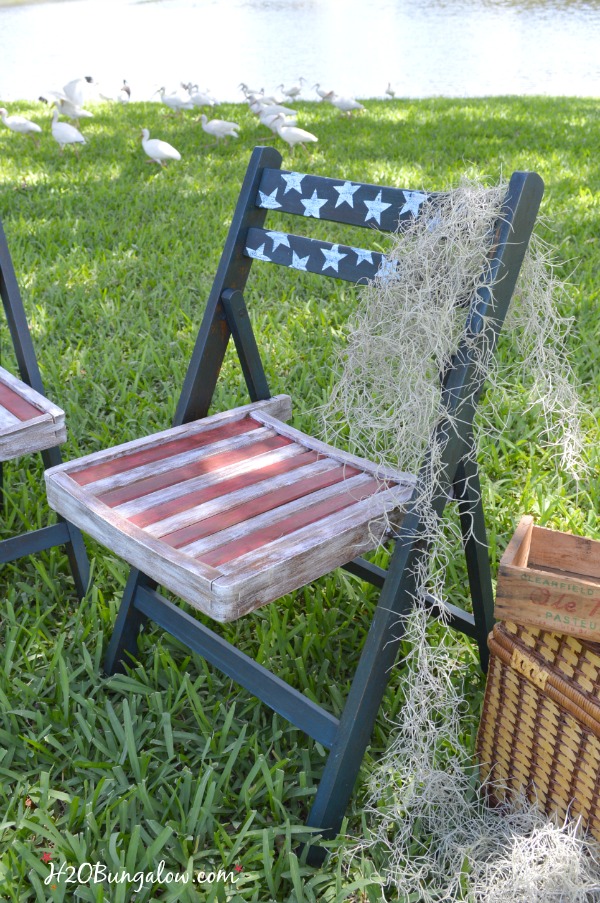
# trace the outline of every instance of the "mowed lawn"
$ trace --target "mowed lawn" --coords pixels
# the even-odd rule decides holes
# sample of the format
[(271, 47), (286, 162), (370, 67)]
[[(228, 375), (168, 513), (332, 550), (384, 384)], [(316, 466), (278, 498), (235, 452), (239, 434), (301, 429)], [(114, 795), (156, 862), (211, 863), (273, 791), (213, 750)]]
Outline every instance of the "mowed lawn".
[[(0, 128), (0, 208), (48, 396), (66, 410), (69, 435), (62, 452), (67, 459), (168, 427), (251, 150), (257, 143), (279, 146), (287, 169), (409, 188), (452, 188), (464, 172), (491, 184), (516, 169), (535, 169), (547, 182), (540, 232), (553, 243), (569, 286), (563, 312), (574, 317), (569, 356), (589, 408), (590, 476), (578, 486), (556, 469), (552, 451), (539, 448), (536, 412), (523, 416), (518, 406), (498, 412), (505, 422), (504, 439), (482, 442), (483, 489), (494, 569), (520, 515), (535, 514), (538, 523), (599, 538), (598, 477), (600, 351), (600, 133), (598, 103), (593, 99), (496, 98), (472, 100), (366, 101), (366, 112), (349, 120), (325, 104), (299, 103), (299, 125), (318, 135), (319, 143), (292, 153), (241, 105), (223, 105), (214, 115), (240, 123), (240, 138), (214, 147), (193, 114), (170, 116), (160, 104), (99, 105), (83, 127), (87, 141), (76, 157), (69, 147), (62, 155), (50, 132), (50, 111), (44, 104), (11, 104), (11, 109), (43, 125), (40, 145)], [(376, 848), (350, 860), (351, 846), (366, 830), (360, 805), (402, 702), (403, 666), (397, 664), (348, 815), (345, 838), (330, 844), (334, 854), (320, 871), (308, 867), (299, 853), (304, 821), (325, 760), (326, 751), (156, 628), (143, 633), (138, 664), (125, 676), (104, 679), (102, 665), (128, 567), (90, 541), (95, 583), (84, 603), (78, 603), (62, 549), (4, 566), (1, 573), (0, 750), (0, 899), (10, 901), (302, 901), (381, 900), (377, 874), (386, 867)], [(223, 634), (298, 688), (339, 715), (375, 602), (374, 592), (356, 579), (338, 572), (221, 630)], [(355, 303), (350, 285), (266, 267), (252, 277), (248, 300), (272, 390), (292, 394), (296, 427), (318, 429), (316, 410), (331, 385), (333, 355)], [(2, 537), (47, 523), (40, 456), (6, 464)], [(184, 884), (157, 879), (140, 889), (132, 883), (94, 883), (89, 866), (96, 864), (115, 874), (155, 872), (161, 860), (173, 874), (227, 871), (228, 879)], [(474, 736), (483, 686), (473, 647), (465, 640), (458, 653), (468, 663), (466, 732)], [(233, 353), (222, 370), (214, 410), (246, 402), (245, 387)], [(162, 170), (146, 161), (139, 138), (141, 127), (176, 146), (183, 158)], [(458, 561), (448, 574), (448, 599), (465, 603), (465, 571)], [(15, 367), (8, 332), (2, 324), (2, 366)], [(43, 881), (62, 863), (74, 868), (47, 884)], [(500, 354), (509, 358), (513, 349), (504, 341)]]

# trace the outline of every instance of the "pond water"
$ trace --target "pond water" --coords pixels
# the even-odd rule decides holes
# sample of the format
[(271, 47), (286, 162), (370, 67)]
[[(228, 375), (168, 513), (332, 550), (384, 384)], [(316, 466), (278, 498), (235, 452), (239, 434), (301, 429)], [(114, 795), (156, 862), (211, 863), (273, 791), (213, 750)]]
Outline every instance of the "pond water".
[(240, 100), (239, 82), (272, 91), (279, 83), (296, 84), (300, 75), (307, 79), (303, 97), (317, 98), (311, 86), (317, 82), (342, 94), (363, 97), (383, 96), (389, 81), (399, 97), (529, 94), (597, 96), (600, 92), (600, 0), (368, 0), (71, 0), (13, 6), (0, 5), (0, 102), (33, 98), (78, 76), (91, 74), (109, 94), (116, 93), (125, 77), (131, 86), (133, 99), (147, 100), (161, 84), (174, 91), (181, 80), (197, 82), (201, 89), (209, 88), (220, 100)]

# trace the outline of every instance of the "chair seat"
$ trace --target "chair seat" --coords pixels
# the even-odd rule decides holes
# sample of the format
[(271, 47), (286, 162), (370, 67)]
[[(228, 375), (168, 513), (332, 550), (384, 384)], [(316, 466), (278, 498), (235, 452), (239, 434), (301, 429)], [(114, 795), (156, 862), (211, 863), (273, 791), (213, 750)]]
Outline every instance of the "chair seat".
[(367, 461), (339, 451), (283, 423), (292, 415), (290, 398), (283, 395), (206, 418), (55, 467), (46, 472), (48, 499), (54, 509), (152, 578), (216, 620), (230, 621), (298, 588), (377, 546), (386, 528), (382, 515), (399, 508), (409, 499), (415, 481), (411, 475), (379, 468)]
[(64, 412), (39, 393), (0, 366), (0, 461), (5, 461), (27, 453), (36, 452), (53, 447), (65, 441), (66, 437), (65, 418)]

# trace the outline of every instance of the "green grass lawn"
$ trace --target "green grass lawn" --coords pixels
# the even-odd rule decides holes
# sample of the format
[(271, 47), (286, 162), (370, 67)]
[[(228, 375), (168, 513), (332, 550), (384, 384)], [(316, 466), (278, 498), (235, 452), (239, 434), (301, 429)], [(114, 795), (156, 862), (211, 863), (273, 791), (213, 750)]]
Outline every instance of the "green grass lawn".
[[(349, 120), (323, 104), (299, 104), (301, 125), (319, 136), (319, 144), (293, 154), (242, 106), (224, 105), (215, 115), (241, 123), (240, 140), (214, 147), (193, 117), (168, 116), (159, 104), (101, 105), (84, 125), (87, 146), (61, 154), (50, 133), (50, 112), (42, 103), (10, 105), (44, 126), (40, 146), (0, 128), (0, 207), (48, 395), (66, 410), (69, 438), (62, 451), (67, 459), (168, 427), (251, 150), (257, 144), (279, 144), (286, 168), (408, 188), (438, 189), (454, 186), (463, 172), (492, 183), (516, 169), (536, 169), (546, 181), (542, 232), (552, 241), (570, 279), (566, 312), (575, 318), (569, 353), (592, 414), (588, 424), (593, 473), (578, 490), (536, 443), (536, 416), (508, 410), (506, 438), (483, 446), (483, 487), (494, 567), (522, 513), (533, 513), (540, 524), (599, 537), (598, 496), (600, 297), (600, 132), (597, 101), (590, 99), (500, 98), (489, 100), (366, 101), (367, 112)], [(338, 853), (320, 871), (309, 868), (297, 855), (303, 822), (325, 758), (325, 751), (157, 629), (141, 637), (138, 665), (127, 676), (104, 679), (101, 667), (128, 567), (91, 542), (95, 584), (84, 604), (78, 603), (61, 549), (18, 562), (1, 570), (3, 660), (0, 665), (0, 899), (10, 901), (328, 901), (380, 899), (378, 850), (350, 862), (344, 852), (363, 831), (361, 807), (366, 779), (389, 739), (389, 722), (402, 704), (402, 666), (397, 665), (348, 816), (347, 839), (331, 844)], [(224, 629), (223, 633), (295, 686), (339, 714), (372, 610), (374, 592), (347, 575), (335, 574)], [(334, 280), (298, 279), (279, 268), (263, 268), (247, 295), (273, 391), (289, 391), (295, 403), (295, 426), (310, 429), (330, 382), (332, 351), (353, 307), (353, 289)], [(109, 871), (149, 872), (163, 859), (167, 872), (232, 870), (237, 880), (186, 886), (158, 882), (142, 889), (94, 884), (84, 870), (80, 884), (57, 880), (55, 890), (43, 883), (52, 866), (61, 864), (101, 863)], [(6, 506), (2, 537), (48, 522), (40, 461), (28, 458), (5, 466)], [(179, 148), (183, 160), (162, 170), (147, 164), (138, 138), (142, 126)], [(470, 663), (465, 730), (474, 734), (483, 685), (473, 648), (465, 641), (459, 653)], [(223, 368), (215, 409), (246, 402), (241, 374), (232, 354)], [(460, 604), (465, 597), (463, 568), (450, 568), (449, 599)], [(14, 366), (7, 328), (2, 325), (2, 364)]]

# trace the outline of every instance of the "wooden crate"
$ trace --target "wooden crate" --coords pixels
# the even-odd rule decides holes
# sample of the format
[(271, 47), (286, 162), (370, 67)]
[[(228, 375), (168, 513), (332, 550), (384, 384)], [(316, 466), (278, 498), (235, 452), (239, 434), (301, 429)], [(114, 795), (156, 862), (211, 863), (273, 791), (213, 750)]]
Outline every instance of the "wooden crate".
[(594, 641), (600, 640), (600, 542), (535, 526), (532, 517), (524, 515), (501, 560), (497, 586), (495, 613), (497, 619), (532, 625)]
[(509, 622), (498, 622), (489, 638), (491, 656), (486, 691), (477, 741), (480, 773), (488, 801), (495, 805), (501, 805), (523, 795), (545, 812), (557, 816), (559, 820), (580, 818), (582, 825), (600, 842), (600, 646), (569, 636)]

